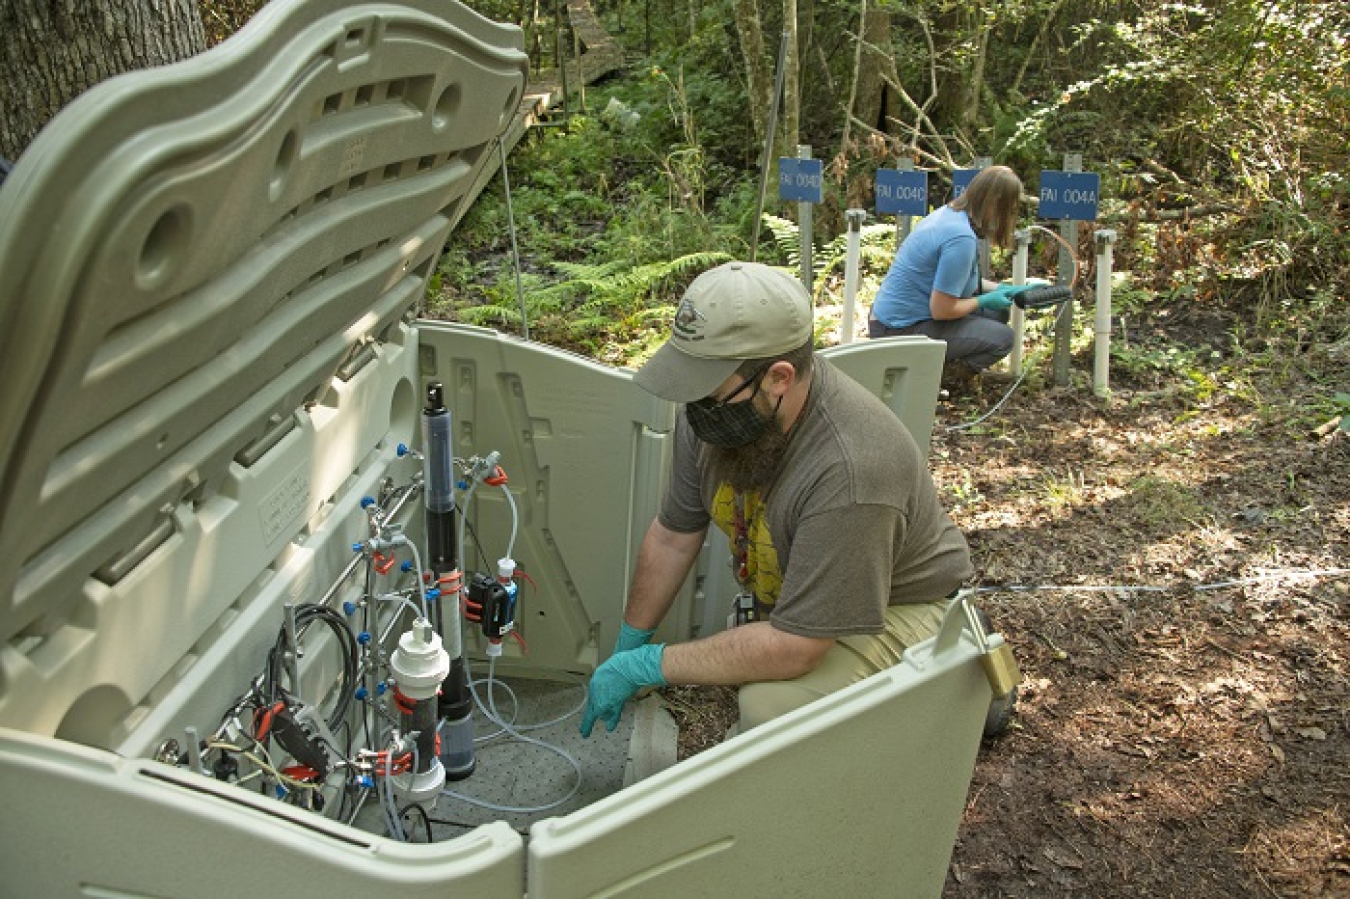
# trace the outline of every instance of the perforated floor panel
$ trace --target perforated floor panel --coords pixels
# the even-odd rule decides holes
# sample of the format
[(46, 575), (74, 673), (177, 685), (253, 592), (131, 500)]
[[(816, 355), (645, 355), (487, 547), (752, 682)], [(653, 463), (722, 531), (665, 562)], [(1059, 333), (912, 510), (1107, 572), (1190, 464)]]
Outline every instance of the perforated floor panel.
[[(451, 839), (485, 823), (501, 819), (524, 835), (536, 820), (569, 814), (621, 789), (634, 728), (634, 707), (630, 702), (617, 729), (611, 734), (598, 723), (590, 739), (582, 739), (578, 729), (584, 701), (584, 681), (579, 678), (560, 680), (512, 677), (498, 678), (490, 701), (485, 671), (474, 669), (475, 691), (483, 703), (495, 702), (497, 714), (515, 729), (518, 735), (507, 733), (476, 709), (474, 717), (476, 769), (467, 779), (447, 783), (445, 791), (424, 819), (416, 809), (400, 807), (407, 840), (427, 842), (426, 822), (430, 821), (432, 841)], [(354, 823), (366, 831), (387, 834), (387, 805), (378, 793), (370, 792)]]

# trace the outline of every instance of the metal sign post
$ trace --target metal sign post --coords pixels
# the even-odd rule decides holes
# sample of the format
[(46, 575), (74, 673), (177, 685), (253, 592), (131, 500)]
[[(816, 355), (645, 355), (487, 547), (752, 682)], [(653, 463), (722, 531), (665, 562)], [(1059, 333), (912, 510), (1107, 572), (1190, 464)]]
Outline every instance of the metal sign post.
[[(793, 158), (783, 157), (779, 159), (779, 196), (782, 201), (799, 201), (799, 209), (805, 209), (805, 223), (809, 226), (811, 222), (810, 205), (823, 201), (823, 164), (821, 160), (809, 158), (809, 147), (807, 158)], [(801, 230), (800, 237), (803, 243), (802, 282), (808, 293), (812, 291), (809, 245), (811, 237), (810, 230)]]
[[(809, 294), (813, 292), (813, 203), (801, 200), (798, 205), (798, 217), (800, 248), (800, 279)], [(797, 156), (798, 160), (809, 160), (811, 156), (811, 147), (807, 145), (797, 145)]]
[[(1064, 157), (1064, 170), (1059, 172), (1045, 171), (1041, 172), (1039, 214), (1042, 219), (1060, 219), (1060, 233), (1066, 245), (1060, 247), (1057, 283), (1069, 286), (1076, 263), (1075, 257), (1078, 233), (1078, 221), (1084, 220), (1091, 221), (1096, 219), (1100, 180), (1099, 175), (1082, 172), (1082, 154), (1068, 153)], [(1056, 386), (1068, 385), (1072, 327), (1072, 310), (1069, 314), (1057, 316), (1053, 360), (1053, 381)]]

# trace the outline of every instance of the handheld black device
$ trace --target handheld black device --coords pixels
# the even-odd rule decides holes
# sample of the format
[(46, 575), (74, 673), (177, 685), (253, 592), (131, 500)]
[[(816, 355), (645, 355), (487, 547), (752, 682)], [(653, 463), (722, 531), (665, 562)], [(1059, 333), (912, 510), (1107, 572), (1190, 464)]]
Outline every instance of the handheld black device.
[(1072, 290), (1069, 286), (1057, 285), (1041, 285), (1017, 293), (1012, 296), (1013, 302), (1022, 309), (1039, 309), (1057, 305), (1069, 299), (1072, 295)]

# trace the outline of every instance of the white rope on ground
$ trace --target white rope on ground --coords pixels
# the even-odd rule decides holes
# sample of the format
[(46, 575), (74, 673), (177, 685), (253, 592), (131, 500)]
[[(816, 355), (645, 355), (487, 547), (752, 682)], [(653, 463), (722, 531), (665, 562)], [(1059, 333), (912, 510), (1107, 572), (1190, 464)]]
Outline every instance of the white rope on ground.
[[(1053, 592), (1167, 593), (1182, 588), (1184, 584), (1171, 587), (1140, 585), (1019, 585), (985, 586), (974, 588), (976, 594), (1000, 593)], [(1190, 587), (1195, 592), (1207, 592), (1275, 580), (1294, 578), (1337, 578), (1350, 576), (1350, 568), (1333, 568), (1309, 570), (1288, 570)]]

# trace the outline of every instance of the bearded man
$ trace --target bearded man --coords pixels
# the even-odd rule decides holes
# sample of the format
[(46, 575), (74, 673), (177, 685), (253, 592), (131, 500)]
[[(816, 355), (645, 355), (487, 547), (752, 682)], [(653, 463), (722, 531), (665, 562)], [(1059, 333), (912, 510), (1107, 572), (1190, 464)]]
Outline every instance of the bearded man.
[[(671, 684), (740, 685), (740, 730), (748, 729), (900, 662), (903, 649), (935, 634), (957, 588), (973, 573), (967, 542), (939, 503), (936, 488), (912, 436), (880, 400), (813, 352), (812, 299), (799, 282), (781, 270), (751, 262), (730, 262), (699, 275), (682, 298), (668, 341), (634, 377), (640, 388), (684, 406), (675, 426), (671, 477), (661, 508), (642, 542), (615, 652), (593, 674), (581, 730), (588, 737), (597, 719), (614, 731), (626, 701), (642, 687)], [(717, 525), (729, 538), (741, 592), (734, 603), (737, 625), (702, 639), (666, 645), (649, 642), (702, 548), (709, 523)]]

